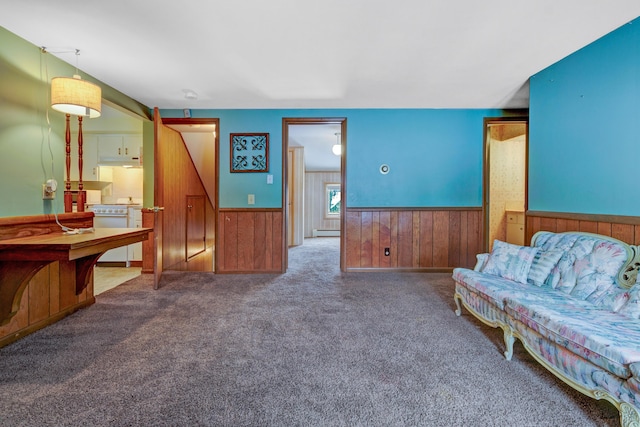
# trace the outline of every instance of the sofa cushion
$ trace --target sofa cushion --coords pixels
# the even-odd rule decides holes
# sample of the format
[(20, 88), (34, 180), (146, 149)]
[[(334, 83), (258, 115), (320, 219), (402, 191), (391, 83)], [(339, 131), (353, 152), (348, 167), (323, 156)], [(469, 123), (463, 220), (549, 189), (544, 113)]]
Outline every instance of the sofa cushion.
[[(563, 253), (561, 260), (567, 262), (565, 258), (568, 258), (567, 252), (572, 248), (579, 236), (578, 234), (567, 234), (547, 232), (539, 232), (535, 236), (531, 244), (543, 251), (548, 251), (554, 249), (560, 249)], [(561, 270), (558, 264), (552, 270), (545, 283), (554, 288), (558, 285), (560, 278)]]
[(621, 314), (636, 319), (640, 319), (640, 285), (636, 283), (627, 293), (628, 299), (621, 307), (617, 312)]
[[(595, 307), (588, 302), (569, 298), (560, 299), (553, 297), (546, 300), (539, 296), (521, 294), (506, 298), (505, 309), (509, 315), (551, 340), (598, 366), (623, 378), (630, 378), (629, 364), (640, 361), (640, 321), (634, 320), (622, 315)], [(558, 293), (549, 294), (554, 296)]]
[(488, 260), (490, 254), (486, 253), (481, 253), (476, 255), (476, 259), (477, 259), (476, 263), (473, 269), (476, 271), (482, 271)]
[(534, 259), (530, 268), (527, 279), (527, 283), (538, 286), (543, 286), (552, 270), (557, 264), (564, 253), (561, 249), (552, 249), (545, 251), (539, 250)]
[[(610, 311), (614, 312), (619, 310), (629, 299), (629, 290), (621, 288), (616, 286), (612, 286), (597, 300), (593, 301), (594, 306)], [(592, 301), (591, 297), (586, 300), (590, 303)]]
[[(617, 295), (621, 292), (616, 283), (617, 275), (627, 259), (630, 255), (625, 245), (615, 241), (605, 239), (601, 236), (581, 233), (557, 233), (543, 232), (536, 235), (533, 244), (541, 250), (561, 249), (565, 252), (551, 272), (545, 283), (578, 299), (587, 300), (596, 305), (606, 304), (610, 308), (620, 303)], [(611, 293), (616, 294), (612, 299)]]
[(502, 309), (506, 308), (504, 303), (506, 299), (515, 295), (537, 298), (541, 301), (547, 300), (550, 293), (557, 294), (556, 298), (559, 300), (566, 299), (567, 296), (547, 287), (538, 287), (527, 284), (517, 282), (497, 276), (485, 274), (485, 273), (463, 268), (455, 268), (453, 272), (453, 279), (457, 282), (476, 294), (490, 302), (497, 307)]
[(483, 272), (521, 283), (526, 283), (529, 271), (534, 258), (538, 251), (538, 248), (520, 246), (500, 241), (496, 239), (489, 257), (481, 272)]
[(576, 275), (578, 280), (570, 293), (575, 298), (586, 300), (596, 305), (604, 294), (611, 292), (617, 292), (621, 290), (616, 283), (617, 274), (627, 259), (627, 253), (622, 246), (613, 242), (603, 240), (595, 243), (590, 253), (582, 260), (576, 262), (574, 268), (579, 270)]

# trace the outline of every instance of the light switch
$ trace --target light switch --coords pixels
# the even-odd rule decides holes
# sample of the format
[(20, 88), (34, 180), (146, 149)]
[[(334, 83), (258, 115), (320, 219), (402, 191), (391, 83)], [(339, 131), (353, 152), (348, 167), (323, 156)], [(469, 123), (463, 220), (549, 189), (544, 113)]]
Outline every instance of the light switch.
[(273, 176), (272, 174), (268, 174), (267, 177), (267, 184), (273, 184)]
[(253, 194), (248, 194), (248, 204), (251, 205), (255, 204), (255, 195)]

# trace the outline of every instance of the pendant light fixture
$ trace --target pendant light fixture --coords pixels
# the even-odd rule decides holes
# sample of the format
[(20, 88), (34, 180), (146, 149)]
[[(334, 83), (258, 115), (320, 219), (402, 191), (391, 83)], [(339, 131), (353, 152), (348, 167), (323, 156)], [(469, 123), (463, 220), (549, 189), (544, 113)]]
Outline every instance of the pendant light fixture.
[(72, 78), (66, 77), (57, 77), (52, 79), (51, 84), (51, 107), (55, 110), (68, 114), (78, 116), (87, 116), (90, 118), (95, 118), (101, 116), (101, 88), (93, 83), (82, 80), (80, 76), (76, 74)]
[(83, 164), (83, 145), (82, 122), (84, 116), (95, 118), (101, 116), (101, 87), (90, 82), (82, 80), (79, 75), (77, 63), (80, 50), (76, 49), (76, 73), (73, 78), (63, 77), (53, 78), (51, 82), (51, 106), (54, 110), (66, 113), (66, 129), (65, 133), (66, 151), (66, 179), (64, 197), (65, 212), (72, 212), (72, 197), (70, 176), (71, 162), (70, 156), (71, 150), (70, 115), (78, 116), (78, 156), (79, 178), (78, 182), (77, 211), (83, 213), (86, 197), (86, 193), (83, 188), (82, 174)]
[(340, 136), (341, 135), (338, 131), (337, 133), (335, 133), (337, 140), (336, 145), (335, 143), (332, 147), (332, 151), (334, 155), (339, 156), (342, 154), (342, 149), (341, 145)]

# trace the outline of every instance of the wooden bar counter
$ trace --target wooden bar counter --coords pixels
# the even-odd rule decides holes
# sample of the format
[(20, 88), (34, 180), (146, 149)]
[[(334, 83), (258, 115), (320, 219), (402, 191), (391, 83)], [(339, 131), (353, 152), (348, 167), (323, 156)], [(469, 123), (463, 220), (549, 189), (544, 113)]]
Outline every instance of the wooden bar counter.
[[(14, 341), (22, 336), (41, 328), (95, 302), (93, 291), (93, 268), (99, 257), (107, 250), (146, 240), (151, 229), (145, 228), (120, 229), (108, 228), (75, 234), (64, 234), (53, 215), (0, 218), (0, 347)], [(78, 229), (91, 228), (93, 224), (93, 212), (58, 214), (58, 221), (65, 226)]]

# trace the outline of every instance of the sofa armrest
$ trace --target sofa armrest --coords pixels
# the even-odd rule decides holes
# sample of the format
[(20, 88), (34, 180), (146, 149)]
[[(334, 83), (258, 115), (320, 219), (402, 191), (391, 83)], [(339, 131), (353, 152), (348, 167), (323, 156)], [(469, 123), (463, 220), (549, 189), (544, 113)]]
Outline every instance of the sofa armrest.
[(490, 254), (488, 253), (482, 253), (476, 255), (477, 260), (476, 264), (473, 269), (475, 271), (481, 271), (485, 265), (488, 259)]

